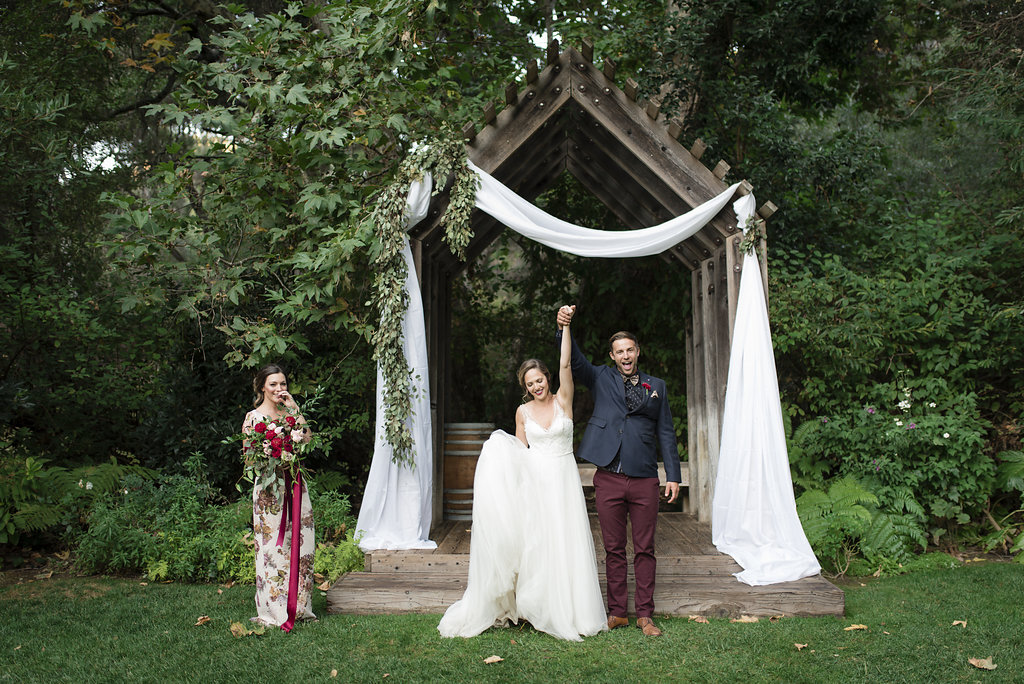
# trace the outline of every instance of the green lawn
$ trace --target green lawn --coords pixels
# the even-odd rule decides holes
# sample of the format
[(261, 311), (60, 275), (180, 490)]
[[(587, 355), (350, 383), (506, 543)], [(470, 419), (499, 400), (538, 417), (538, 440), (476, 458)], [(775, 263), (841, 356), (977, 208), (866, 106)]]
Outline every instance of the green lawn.
[[(720, 618), (703, 625), (682, 619), (660, 619), (665, 637), (647, 640), (634, 628), (616, 630), (578, 643), (562, 642), (528, 628), (495, 630), (473, 639), (442, 640), (435, 631), (438, 615), (363, 617), (326, 614), (322, 596), (314, 604), (321, 621), (299, 625), (290, 636), (273, 629), (263, 636), (233, 637), (229, 625), (253, 615), (252, 587), (148, 583), (126, 579), (68, 578), (41, 580), (0, 587), (0, 681), (155, 681), (279, 682), (552, 681), (621, 682), (639, 681), (932, 682), (1024, 682), (1024, 565), (984, 562), (948, 570), (927, 571), (848, 586), (846, 618), (792, 618), (739, 625)], [(987, 672), (970, 666), (967, 659), (992, 657), (998, 668)], [(489, 666), (482, 661), (493, 654), (505, 659)], [(852, 624), (864, 624), (867, 630), (845, 631)], [(203, 614), (211, 618), (205, 625), (194, 625)], [(952, 625), (966, 619), (966, 627)]]

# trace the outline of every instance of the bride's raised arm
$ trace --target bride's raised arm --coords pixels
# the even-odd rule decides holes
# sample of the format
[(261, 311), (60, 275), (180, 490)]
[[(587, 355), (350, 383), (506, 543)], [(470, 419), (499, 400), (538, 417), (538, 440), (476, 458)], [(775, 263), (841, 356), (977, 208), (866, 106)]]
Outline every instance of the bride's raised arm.
[(574, 383), (571, 366), (571, 358), (572, 352), (570, 326), (567, 322), (562, 328), (562, 336), (560, 349), (559, 370), (559, 388), (556, 398), (559, 402), (566, 416), (572, 419), (573, 415), (572, 410), (574, 391)]

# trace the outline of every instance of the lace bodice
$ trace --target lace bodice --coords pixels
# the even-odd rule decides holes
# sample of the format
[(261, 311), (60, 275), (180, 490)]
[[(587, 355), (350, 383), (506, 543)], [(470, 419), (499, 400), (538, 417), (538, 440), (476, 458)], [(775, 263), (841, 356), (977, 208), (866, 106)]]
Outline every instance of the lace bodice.
[(531, 450), (548, 452), (553, 456), (572, 455), (573, 422), (565, 413), (556, 399), (554, 405), (554, 413), (550, 427), (546, 429), (536, 421), (531, 413), (531, 401), (524, 405), (525, 419), (524, 424), (526, 436)]

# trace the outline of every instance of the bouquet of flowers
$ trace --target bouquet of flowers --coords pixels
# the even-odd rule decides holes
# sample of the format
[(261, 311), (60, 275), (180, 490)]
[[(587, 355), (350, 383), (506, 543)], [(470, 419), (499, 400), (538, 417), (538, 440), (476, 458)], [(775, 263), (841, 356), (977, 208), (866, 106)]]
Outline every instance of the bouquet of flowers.
[(272, 488), (278, 491), (285, 486), (287, 480), (293, 480), (302, 468), (301, 457), (311, 446), (310, 433), (305, 425), (299, 423), (295, 414), (291, 412), (279, 420), (266, 419), (256, 422), (252, 427), (252, 433), (242, 435), (245, 472), (243, 479), (251, 483), (259, 483), (266, 488)]

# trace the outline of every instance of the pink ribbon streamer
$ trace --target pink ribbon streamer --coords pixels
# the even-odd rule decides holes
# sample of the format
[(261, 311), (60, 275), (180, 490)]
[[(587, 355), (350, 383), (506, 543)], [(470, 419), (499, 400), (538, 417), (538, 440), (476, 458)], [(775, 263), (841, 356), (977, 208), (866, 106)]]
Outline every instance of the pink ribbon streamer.
[(287, 600), (287, 621), (281, 625), (281, 629), (286, 632), (290, 632), (294, 626), (297, 610), (301, 530), (301, 492), (302, 484), (301, 473), (296, 472), (294, 482), (289, 471), (285, 478), (285, 493), (282, 510), (282, 518), (277, 543), (278, 547), (283, 544), (290, 516), (291, 522), (291, 529), (289, 581)]

